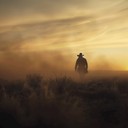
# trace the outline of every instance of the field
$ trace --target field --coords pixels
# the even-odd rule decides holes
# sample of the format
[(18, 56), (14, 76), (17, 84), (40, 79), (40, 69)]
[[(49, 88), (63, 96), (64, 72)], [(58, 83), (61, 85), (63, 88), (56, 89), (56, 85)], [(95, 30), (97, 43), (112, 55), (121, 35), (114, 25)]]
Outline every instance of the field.
[(105, 73), (96, 71), (98, 72), (91, 72), (90, 74), (86, 75), (84, 79), (80, 79), (76, 77), (64, 76), (59, 76), (50, 78), (46, 78), (42, 76), (37, 74), (27, 75), (24, 80), (12, 80), (0, 79), (0, 128), (7, 128), (11, 127), (15, 128), (128, 128), (127, 118), (128, 120), (128, 82), (127, 75), (128, 77), (128, 72), (109, 72)]

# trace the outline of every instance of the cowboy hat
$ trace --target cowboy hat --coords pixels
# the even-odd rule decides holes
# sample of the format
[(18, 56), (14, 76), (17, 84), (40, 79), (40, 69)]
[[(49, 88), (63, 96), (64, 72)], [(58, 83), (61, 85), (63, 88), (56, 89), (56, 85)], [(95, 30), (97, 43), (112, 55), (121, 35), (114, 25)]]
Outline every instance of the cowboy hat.
[(80, 54), (76, 56), (85, 56), (81, 53), (78, 53)]

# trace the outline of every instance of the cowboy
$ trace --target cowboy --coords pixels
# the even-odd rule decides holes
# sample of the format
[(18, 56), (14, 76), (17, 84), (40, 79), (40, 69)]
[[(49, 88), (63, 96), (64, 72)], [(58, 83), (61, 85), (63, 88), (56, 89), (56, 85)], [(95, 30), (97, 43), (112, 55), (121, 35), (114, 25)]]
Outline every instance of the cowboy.
[(77, 54), (78, 58), (76, 61), (75, 67), (75, 71), (79, 72), (80, 73), (87, 73), (88, 71), (88, 65), (87, 60), (82, 56), (85, 56), (81, 53), (80, 52), (78, 56)]

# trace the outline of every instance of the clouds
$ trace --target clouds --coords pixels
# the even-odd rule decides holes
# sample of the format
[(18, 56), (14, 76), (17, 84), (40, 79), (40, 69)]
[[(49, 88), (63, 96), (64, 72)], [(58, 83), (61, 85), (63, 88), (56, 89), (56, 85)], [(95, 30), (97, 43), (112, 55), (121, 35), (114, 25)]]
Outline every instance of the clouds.
[[(110, 14), (114, 12), (114, 10), (121, 10), (125, 8), (127, 8), (128, 5), (127, 5), (126, 1), (122, 0), (112, 0), (114, 1), (108, 0), (51, 0), (10, 0), (0, 0), (0, 22), (5, 25), (8, 24), (16, 24), (28, 22), (42, 21), (46, 20), (61, 19), (74, 17), (78, 16), (95, 15), (99, 15), (99, 13), (105, 14), (106, 15)], [(121, 7), (120, 5), (121, 3)]]
[[(14, 52), (15, 51), (21, 52), (22, 51), (26, 52), (48, 50), (62, 50), (63, 53), (63, 51), (68, 49), (68, 50), (77, 51), (77, 49), (83, 49), (83, 47), (90, 48), (98, 48), (113, 47), (117, 46), (118, 43), (120, 47), (126, 44), (127, 46), (126, 40), (127, 42), (127, 33), (128, 29), (127, 20), (124, 21), (120, 16), (110, 16), (102, 17), (102, 16), (98, 18), (94, 15), (90, 15), (88, 16), (79, 16), (71, 18), (60, 19), (41, 22), (29, 23), (24, 24), (16, 25), (1, 27), (0, 30), (0, 50), (3, 51), (9, 50)], [(123, 24), (120, 23), (123, 22)], [(121, 44), (119, 43), (122, 42)]]
[(88, 1), (86, 0), (68, 0), (70, 1), (64, 0), (52, 0), (54, 1), (48, 0), (10, 0), (1, 0), (0, 3), (0, 18), (1, 20), (5, 20), (13, 18), (15, 20), (19, 20), (15, 18), (20, 18), (20, 20), (23, 20), (25, 18), (26, 20), (29, 19), (31, 20), (35, 18), (49, 19), (54, 17), (56, 18), (60, 17), (62, 18), (65, 14), (65, 16), (70, 12), (74, 11), (73, 7), (74, 8), (79, 7), (79, 9)]
[[(79, 40), (79, 41), (86, 37), (87, 38), (89, 38), (89, 34), (92, 35), (97, 33), (97, 29), (96, 31), (97, 26), (96, 22), (93, 19), (93, 17), (76, 17), (74, 18), (67, 19), (61, 20), (57, 20), (45, 22), (39, 22), (31, 24), (26, 24), (13, 26), (1, 27), (0, 36), (0, 44), (1, 42), (0, 49), (1, 51), (12, 50), (12, 51), (19, 50), (17, 51), (23, 50), (34, 51), (32, 50), (36, 51), (40, 50), (37, 48), (41, 48), (46, 50), (51, 49), (51, 48), (56, 50), (61, 48), (63, 45), (63, 49), (64, 47), (68, 47), (70, 43), (73, 43), (71, 38), (73, 37), (77, 38), (74, 40)], [(83, 34), (86, 32), (86, 35)]]

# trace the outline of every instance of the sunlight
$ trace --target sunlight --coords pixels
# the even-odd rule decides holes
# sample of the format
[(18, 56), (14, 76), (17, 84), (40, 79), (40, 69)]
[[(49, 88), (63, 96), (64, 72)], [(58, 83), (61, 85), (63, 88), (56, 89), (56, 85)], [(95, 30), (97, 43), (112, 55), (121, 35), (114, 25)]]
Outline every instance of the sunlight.
[(128, 71), (128, 66), (127, 67), (126, 65), (125, 70)]

